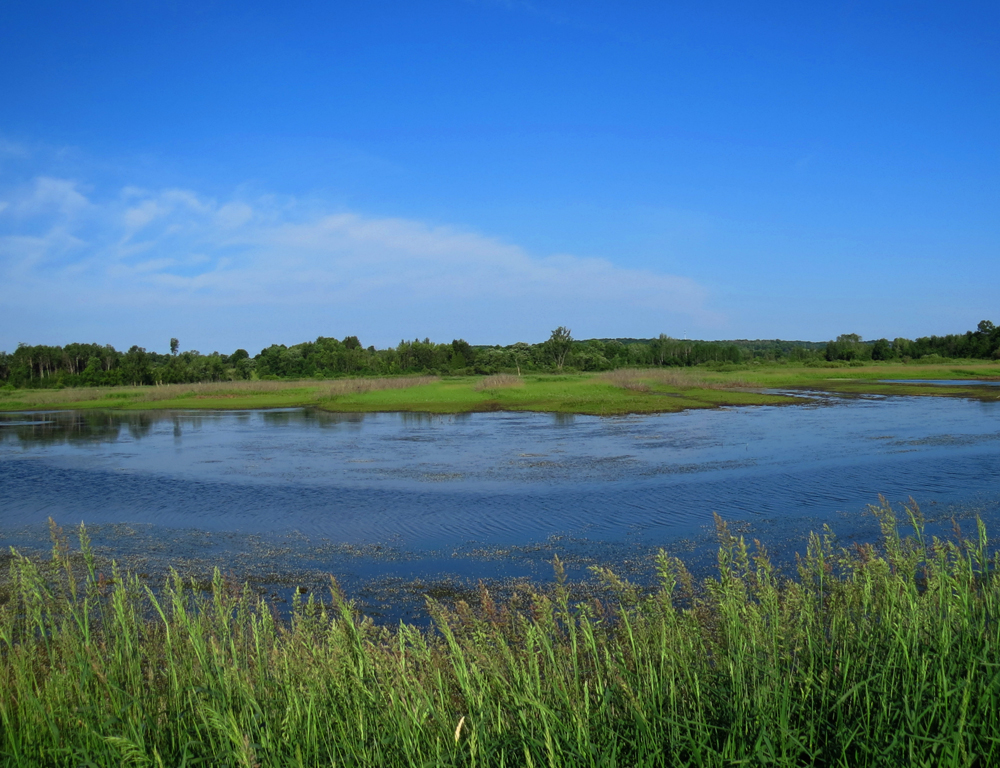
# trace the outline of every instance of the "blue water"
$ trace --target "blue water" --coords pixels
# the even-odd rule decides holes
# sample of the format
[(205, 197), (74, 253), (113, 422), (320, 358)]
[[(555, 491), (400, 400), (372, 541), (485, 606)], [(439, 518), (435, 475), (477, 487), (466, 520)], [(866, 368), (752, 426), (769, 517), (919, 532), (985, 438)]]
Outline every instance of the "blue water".
[(21, 544), (42, 538), (48, 516), (67, 527), (86, 521), (109, 548), (129, 546), (185, 558), (195, 552), (236, 568), (266, 549), (272, 571), (302, 549), (312, 569), (421, 578), (444, 572), (467, 576), (528, 573), (511, 562), (547, 559), (552, 548), (586, 554), (585, 562), (627, 558), (662, 546), (680, 551), (711, 539), (714, 512), (774, 546), (799, 547), (806, 533), (827, 523), (849, 538), (873, 536), (877, 525), (864, 511), (883, 494), (896, 503), (913, 497), (941, 519), (978, 513), (996, 521), (1000, 489), (1000, 403), (944, 398), (826, 399), (795, 406), (737, 408), (615, 418), (518, 413), (489, 413), (449, 416), (398, 414), (343, 415), (304, 410), (241, 412), (38, 413), (0, 414), (0, 544)]

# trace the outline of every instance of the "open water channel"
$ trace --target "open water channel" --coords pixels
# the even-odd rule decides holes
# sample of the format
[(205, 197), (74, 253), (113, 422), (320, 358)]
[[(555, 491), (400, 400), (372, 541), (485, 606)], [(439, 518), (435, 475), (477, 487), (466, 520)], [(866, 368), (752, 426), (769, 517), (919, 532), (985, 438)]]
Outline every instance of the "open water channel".
[(845, 541), (877, 539), (878, 523), (866, 510), (882, 494), (894, 503), (915, 497), (937, 531), (951, 531), (953, 517), (970, 533), (978, 514), (1000, 534), (1000, 402), (928, 397), (812, 397), (795, 406), (735, 408), (616, 418), (520, 413), (482, 413), (454, 416), (399, 414), (344, 415), (305, 410), (238, 412), (61, 412), (0, 414), (0, 544), (38, 551), (46, 547), (49, 516), (68, 530), (84, 521), (100, 551), (156, 578), (170, 565), (201, 574), (216, 566), (280, 597), (302, 582), (316, 588), (332, 573), (371, 611), (391, 618), (410, 614), (425, 592), (487, 580), (549, 577), (554, 553), (569, 562), (571, 572), (581, 576), (589, 563), (609, 564), (641, 580), (652, 572), (651, 557), (661, 546), (704, 571), (712, 561), (715, 511), (749, 538), (759, 538), (788, 566), (810, 532), (828, 524)]

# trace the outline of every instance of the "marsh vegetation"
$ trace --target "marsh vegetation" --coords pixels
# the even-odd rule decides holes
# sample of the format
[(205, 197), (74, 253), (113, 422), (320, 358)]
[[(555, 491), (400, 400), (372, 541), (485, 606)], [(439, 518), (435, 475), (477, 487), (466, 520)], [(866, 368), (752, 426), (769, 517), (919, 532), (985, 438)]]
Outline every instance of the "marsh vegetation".
[(501, 373), (484, 376), (473, 386), (476, 391), (490, 390), (511, 387), (520, 387), (524, 386), (525, 382), (521, 376), (507, 373)]
[(600, 415), (670, 412), (727, 405), (771, 405), (801, 402), (790, 394), (796, 390), (810, 390), (852, 395), (866, 394), (956, 396), (996, 400), (996, 387), (975, 385), (933, 386), (925, 380), (981, 380), (988, 382), (1000, 379), (1000, 363), (957, 364), (953, 361), (947, 365), (884, 363), (829, 368), (801, 365), (702, 366), (687, 368), (627, 368), (601, 373), (526, 374), (500, 373), (483, 376), (435, 376), (359, 377), (331, 379), (231, 381), (156, 386), (28, 389), (0, 388), (0, 410), (87, 409), (231, 409), (280, 408), (310, 406), (337, 412), (404, 411), (434, 413), (458, 413), (495, 410), (560, 412)]
[(184, 765), (276, 766), (570, 765), (987, 766), (999, 759), (1000, 681), (994, 652), (1000, 642), (998, 556), (988, 554), (985, 528), (945, 541), (927, 537), (916, 505), (904, 510), (909, 533), (901, 534), (896, 509), (876, 507), (884, 535), (880, 544), (841, 549), (829, 532), (812, 535), (793, 579), (781, 576), (762, 549), (748, 545), (719, 521), (718, 575), (697, 584), (679, 560), (663, 555), (656, 559), (657, 587), (642, 590), (603, 567), (592, 570), (604, 590), (600, 597), (576, 601), (556, 560), (556, 583), (498, 604), (484, 589), (475, 601), (428, 602), (432, 627), (380, 627), (358, 615), (334, 583), (327, 597), (296, 600), (290, 622), (280, 621), (266, 601), (217, 575), (207, 590), (174, 577), (153, 591), (128, 572), (99, 573), (84, 529), (76, 552), (57, 534), (50, 561), (12, 556), (0, 614), (0, 750), (7, 766)]

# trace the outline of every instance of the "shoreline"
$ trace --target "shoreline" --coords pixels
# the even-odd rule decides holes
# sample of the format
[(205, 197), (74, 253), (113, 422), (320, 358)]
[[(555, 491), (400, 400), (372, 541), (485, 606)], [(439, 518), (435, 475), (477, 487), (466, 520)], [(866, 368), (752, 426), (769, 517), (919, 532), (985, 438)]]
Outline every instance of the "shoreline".
[[(453, 414), (500, 411), (522, 411), (604, 416), (664, 413), (710, 408), (802, 403), (801, 393), (810, 392), (839, 396), (917, 396), (960, 397), (988, 401), (1000, 400), (1000, 390), (992, 383), (1000, 380), (1000, 363), (956, 365), (873, 365), (832, 369), (801, 366), (763, 366), (716, 370), (705, 368), (681, 369), (630, 369), (598, 373), (533, 374), (466, 377), (429, 376), (364, 379), (224, 382), (82, 389), (34, 389), (0, 390), (0, 412), (33, 412), (51, 410), (249, 410), (306, 407), (337, 413), (407, 412), (437, 414)], [(926, 380), (981, 380), (990, 384), (944, 386), (930, 383)]]

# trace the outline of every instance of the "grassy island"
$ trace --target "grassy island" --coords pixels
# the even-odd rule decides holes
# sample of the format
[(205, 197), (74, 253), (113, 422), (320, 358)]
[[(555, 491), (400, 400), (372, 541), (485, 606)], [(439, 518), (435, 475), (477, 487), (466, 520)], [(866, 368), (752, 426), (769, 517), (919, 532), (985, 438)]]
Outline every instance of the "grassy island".
[[(95, 409), (247, 409), (297, 407), (315, 407), (336, 412), (375, 412), (402, 411), (436, 413), (460, 413), (504, 410), (609, 415), (673, 412), (690, 409), (726, 406), (787, 404), (801, 401), (793, 393), (809, 390), (849, 396), (866, 394), (975, 397), (986, 400), (1000, 399), (1000, 386), (942, 386), (919, 383), (923, 380), (974, 380), (1000, 381), (1000, 363), (949, 361), (946, 365), (886, 364), (811, 366), (787, 364), (617, 370), (603, 373), (525, 374), (504, 373), (485, 376), (421, 376), (221, 382), (154, 386), (47, 389), (0, 388), (0, 410)], [(909, 380), (914, 383), (883, 383), (887, 380)]]

